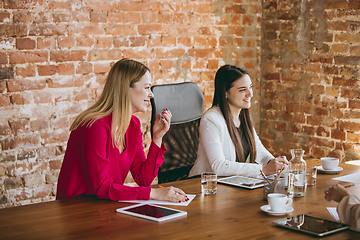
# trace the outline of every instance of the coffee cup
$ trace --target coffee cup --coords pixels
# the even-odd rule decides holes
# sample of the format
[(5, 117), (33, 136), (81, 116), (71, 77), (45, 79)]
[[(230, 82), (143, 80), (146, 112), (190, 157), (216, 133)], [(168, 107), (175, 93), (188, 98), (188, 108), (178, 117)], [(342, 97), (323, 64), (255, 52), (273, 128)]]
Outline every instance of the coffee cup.
[(293, 201), (291, 197), (290, 199), (286, 194), (276, 193), (270, 193), (272, 194), (268, 194), (267, 199), (268, 199), (268, 203), (270, 207), (273, 212), (282, 212), (286, 206), (290, 205)]
[(338, 158), (330, 157), (325, 157), (321, 158), (321, 165), (324, 170), (333, 170), (337, 169), (339, 164), (339, 160)]

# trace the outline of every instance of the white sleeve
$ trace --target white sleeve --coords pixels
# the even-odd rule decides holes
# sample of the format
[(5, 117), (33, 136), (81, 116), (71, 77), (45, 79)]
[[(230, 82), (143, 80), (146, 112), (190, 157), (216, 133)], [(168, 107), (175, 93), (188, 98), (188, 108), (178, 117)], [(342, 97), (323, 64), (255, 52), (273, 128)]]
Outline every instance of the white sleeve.
[(339, 215), (341, 222), (346, 223), (344, 224), (349, 224), (352, 230), (360, 232), (360, 200), (354, 195), (351, 195), (344, 197), (339, 203), (337, 207), (337, 211)]
[(258, 164), (254, 163), (240, 163), (235, 161), (231, 161), (225, 158), (223, 146), (224, 143), (221, 142), (221, 131), (227, 131), (226, 125), (221, 128), (221, 124), (214, 119), (204, 118), (200, 127), (200, 136), (206, 157), (207, 161), (208, 160), (213, 172), (214, 172), (219, 176), (223, 176), (240, 175), (252, 177), (258, 177), (262, 166)]

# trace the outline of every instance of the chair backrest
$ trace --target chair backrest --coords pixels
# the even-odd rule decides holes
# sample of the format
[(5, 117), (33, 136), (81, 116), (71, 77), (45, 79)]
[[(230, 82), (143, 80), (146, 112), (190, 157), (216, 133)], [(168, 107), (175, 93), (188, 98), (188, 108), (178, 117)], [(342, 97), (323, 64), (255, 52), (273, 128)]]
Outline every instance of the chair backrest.
[(151, 127), (151, 135), (152, 133), (152, 127), (156, 118), (157, 114), (161, 113), (165, 108), (169, 109), (172, 114), (172, 118), (170, 128), (163, 138), (163, 142), (167, 150), (164, 156), (164, 162), (159, 170), (158, 181), (160, 183), (175, 181), (187, 178), (188, 174), (196, 159), (199, 140), (199, 126), (201, 117), (203, 113), (203, 95), (199, 87), (195, 83), (187, 82), (183, 83), (160, 85), (156, 85), (151, 88), (154, 94), (154, 98), (151, 101), (152, 108)]

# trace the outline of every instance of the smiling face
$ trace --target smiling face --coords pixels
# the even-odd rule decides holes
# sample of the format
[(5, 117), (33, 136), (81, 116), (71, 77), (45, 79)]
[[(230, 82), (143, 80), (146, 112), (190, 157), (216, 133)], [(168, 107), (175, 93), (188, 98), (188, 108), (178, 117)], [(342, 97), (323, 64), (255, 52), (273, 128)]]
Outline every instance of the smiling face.
[(153, 98), (153, 94), (150, 88), (151, 86), (151, 75), (149, 71), (147, 71), (140, 79), (140, 80), (134, 83), (132, 87), (130, 87), (130, 97), (132, 110), (132, 114), (133, 114), (137, 112), (145, 112), (147, 107), (150, 103), (150, 98)]
[(251, 98), (253, 97), (252, 82), (249, 76), (250, 75), (245, 74), (245, 75), (234, 82), (233, 81), (233, 86), (226, 92), (226, 96), (230, 109), (231, 112), (239, 112), (241, 109), (246, 108), (250, 108), (251, 104)]

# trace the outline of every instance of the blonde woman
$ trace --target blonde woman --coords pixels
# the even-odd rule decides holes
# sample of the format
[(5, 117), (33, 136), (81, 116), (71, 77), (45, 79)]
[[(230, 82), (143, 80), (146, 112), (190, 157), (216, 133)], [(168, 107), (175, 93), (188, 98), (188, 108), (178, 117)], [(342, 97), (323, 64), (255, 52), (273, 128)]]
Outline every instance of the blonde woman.
[[(166, 150), (162, 142), (162, 138), (169, 129), (172, 115), (169, 110), (165, 109), (158, 115), (153, 128), (153, 138), (146, 158), (144, 152), (142, 135), (139, 119), (132, 114), (145, 111), (153, 95), (151, 91), (151, 75), (149, 69), (141, 63), (128, 59), (123, 59), (115, 63), (108, 74), (103, 91), (98, 101), (91, 107), (80, 114), (72, 124), (70, 128), (71, 132), (59, 177), (57, 189), (57, 200), (82, 195), (95, 195), (99, 198), (115, 200), (136, 200), (145, 199), (166, 200), (176, 202), (187, 201), (187, 196), (182, 190), (174, 187), (160, 188), (150, 188), (151, 183), (158, 173), (158, 169), (164, 161), (163, 156)], [(130, 187), (123, 184), (129, 170), (139, 187)]]

